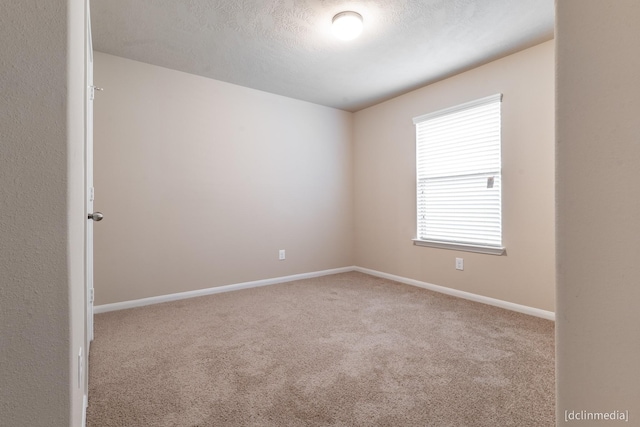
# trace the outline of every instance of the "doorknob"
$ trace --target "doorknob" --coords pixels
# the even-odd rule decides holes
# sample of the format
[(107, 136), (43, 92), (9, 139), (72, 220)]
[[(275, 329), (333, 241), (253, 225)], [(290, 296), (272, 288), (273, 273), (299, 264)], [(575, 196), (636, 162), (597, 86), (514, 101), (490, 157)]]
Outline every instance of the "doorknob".
[(90, 219), (94, 221), (101, 221), (104, 217), (104, 215), (100, 212), (96, 212), (92, 213), (89, 213), (88, 215), (88, 219)]

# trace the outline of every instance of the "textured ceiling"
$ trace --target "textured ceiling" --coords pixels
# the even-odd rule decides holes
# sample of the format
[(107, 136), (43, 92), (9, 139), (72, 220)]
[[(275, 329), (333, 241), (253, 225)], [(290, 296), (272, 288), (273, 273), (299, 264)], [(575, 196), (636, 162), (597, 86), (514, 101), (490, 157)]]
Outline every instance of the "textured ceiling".
[[(369, 0), (354, 1), (333, 0), (92, 0), (93, 47), (98, 51), (336, 108), (355, 111), (506, 55), (553, 38), (554, 18), (554, 0)], [(358, 39), (347, 42), (336, 39), (330, 32), (331, 18), (343, 10), (354, 10), (364, 17), (364, 32)]]

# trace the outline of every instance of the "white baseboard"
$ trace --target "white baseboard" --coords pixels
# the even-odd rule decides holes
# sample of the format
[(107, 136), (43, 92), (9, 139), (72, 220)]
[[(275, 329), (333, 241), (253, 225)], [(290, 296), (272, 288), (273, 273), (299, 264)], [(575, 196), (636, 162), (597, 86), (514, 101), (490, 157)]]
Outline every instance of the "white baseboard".
[(383, 278), (453, 296), (502, 308), (509, 310), (550, 320), (555, 321), (555, 313), (531, 307), (505, 301), (420, 281), (361, 267), (352, 266), (340, 268), (254, 281), (228, 285), (192, 291), (177, 293), (122, 302), (95, 306), (94, 313), (96, 314), (179, 300), (237, 290), (264, 286), (347, 272), (356, 271)]
[(469, 300), (486, 304), (529, 315), (553, 321), (555, 321), (555, 313), (553, 312), (509, 302), (484, 296), (441, 286), (399, 276), (394, 275), (356, 266), (354, 270), (367, 274), (400, 282), (406, 284), (423, 288), (437, 292)]
[(220, 286), (216, 287), (159, 296), (102, 305), (98, 305), (94, 307), (94, 313), (97, 314), (114, 311), (179, 300), (208, 295), (232, 291), (276, 284), (341, 273), (355, 271), (355, 266), (346, 267), (280, 277)]

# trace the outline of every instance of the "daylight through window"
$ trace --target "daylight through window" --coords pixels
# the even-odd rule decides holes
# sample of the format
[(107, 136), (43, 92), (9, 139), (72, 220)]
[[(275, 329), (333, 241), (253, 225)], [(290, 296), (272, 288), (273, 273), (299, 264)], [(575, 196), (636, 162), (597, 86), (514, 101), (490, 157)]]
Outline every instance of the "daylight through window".
[(502, 254), (501, 187), (501, 93), (461, 105), (414, 118), (412, 122), (416, 125), (417, 191), (417, 231), (416, 244), (421, 245), (495, 254)]

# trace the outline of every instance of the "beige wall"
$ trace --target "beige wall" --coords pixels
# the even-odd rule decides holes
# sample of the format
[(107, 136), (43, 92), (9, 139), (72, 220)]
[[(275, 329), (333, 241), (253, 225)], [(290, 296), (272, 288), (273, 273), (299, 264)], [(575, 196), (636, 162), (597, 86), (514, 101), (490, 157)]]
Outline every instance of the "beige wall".
[[(554, 241), (554, 46), (552, 41), (534, 47), (356, 113), (354, 122), (355, 196), (355, 261), (358, 266), (554, 312), (555, 258)], [(503, 241), (507, 251), (505, 257), (413, 246), (411, 239), (416, 236), (415, 189), (415, 130), (412, 121), (413, 117), (496, 93), (503, 93), (502, 114), (503, 196)], [(455, 271), (455, 257), (464, 258), (464, 271)]]
[[(95, 273), (96, 305), (353, 265), (352, 114), (345, 112), (96, 52), (95, 59), (95, 83), (106, 90), (97, 95), (95, 106), (95, 165), (96, 209), (105, 213), (105, 220), (95, 226)], [(278, 261), (278, 249), (286, 249), (286, 261)]]
[(83, 172), (84, 6), (81, 1), (44, 1), (3, 2), (0, 20), (0, 188), (0, 426), (80, 426), (82, 414), (82, 388), (78, 387), (77, 353), (84, 344), (84, 207)]
[[(630, 425), (640, 424), (640, 202), (638, 191), (640, 180), (640, 55), (640, 3), (636, 0), (621, 0), (613, 2), (566, 0), (557, 3), (557, 196), (558, 314), (557, 318), (558, 424), (564, 424), (565, 411), (630, 411)], [(614, 424), (614, 422), (579, 422), (582, 427)]]
[[(96, 303), (102, 304), (351, 265), (356, 265), (554, 312), (555, 275), (553, 150), (554, 84), (554, 42), (546, 43), (360, 112), (355, 115), (104, 54), (96, 53), (96, 85), (107, 87), (96, 102), (96, 209), (104, 211), (108, 218), (96, 227)], [(501, 257), (412, 246), (415, 233), (415, 141), (412, 117), (498, 92), (503, 92), (504, 240), (508, 254)], [(464, 257), (465, 272), (454, 270), (454, 257)], [(277, 261), (277, 249), (287, 249), (287, 261)]]

